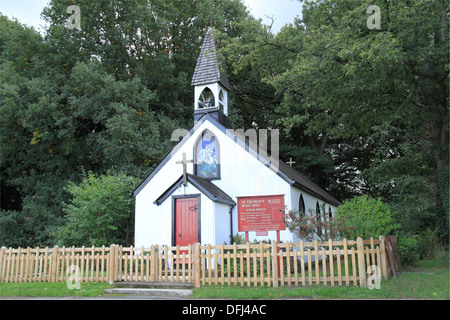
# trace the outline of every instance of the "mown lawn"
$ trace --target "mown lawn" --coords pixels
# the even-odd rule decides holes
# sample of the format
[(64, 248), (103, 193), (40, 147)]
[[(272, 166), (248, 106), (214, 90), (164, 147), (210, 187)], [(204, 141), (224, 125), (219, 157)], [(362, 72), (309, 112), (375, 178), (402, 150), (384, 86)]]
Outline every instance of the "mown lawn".
[(332, 299), (437, 299), (450, 300), (449, 290), (450, 286), (449, 280), (450, 274), (448, 264), (444, 264), (438, 260), (427, 260), (418, 263), (417, 267), (406, 270), (397, 278), (393, 278), (381, 281), (381, 288), (370, 290), (366, 288), (359, 288), (354, 286), (346, 287), (317, 286), (299, 287), (281, 287), (277, 288), (261, 287), (245, 287), (207, 286), (194, 290), (194, 298), (201, 298), (249, 299), (280, 299), (287, 298)]
[[(450, 300), (449, 290), (450, 286), (449, 280), (450, 274), (448, 265), (436, 260), (420, 261), (417, 267), (403, 271), (399, 278), (393, 278), (381, 281), (381, 289), (370, 290), (366, 288), (350, 287), (313, 286), (309, 287), (284, 287), (276, 288), (260, 287), (206, 286), (194, 290), (193, 298), (201, 298), (212, 299), (216, 298), (237, 300), (250, 299), (282, 299), (297, 298), (320, 299), (431, 299)], [(81, 283), (81, 289), (68, 289), (65, 282), (57, 283), (0, 283), (0, 296), (43, 297), (65, 297), (69, 296), (82, 297), (92, 297), (105, 296), (104, 289), (114, 287), (106, 283), (97, 282)]]
[(79, 297), (93, 297), (104, 296), (105, 294), (103, 290), (108, 288), (112, 288), (113, 286), (107, 283), (97, 282), (80, 283), (80, 289), (68, 289), (66, 282), (61, 282), (49, 283), (43, 282), (41, 283), (0, 283), (0, 296), (39, 297), (66, 297), (70, 296)]

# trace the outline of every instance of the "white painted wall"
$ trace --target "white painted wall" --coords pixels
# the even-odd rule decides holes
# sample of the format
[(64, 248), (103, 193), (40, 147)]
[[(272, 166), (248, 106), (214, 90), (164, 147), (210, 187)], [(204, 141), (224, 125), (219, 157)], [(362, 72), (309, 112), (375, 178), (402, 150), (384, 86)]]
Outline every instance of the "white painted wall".
[[(233, 141), (235, 140), (207, 120), (203, 124), (197, 123), (198, 127), (182, 146), (172, 152), (172, 157), (140, 192), (136, 197), (136, 213), (135, 242), (136, 247), (156, 244), (172, 244), (172, 200), (170, 196), (160, 207), (152, 203), (177, 180), (182, 176), (182, 166), (175, 163), (182, 159), (182, 154), (186, 153), (188, 160), (194, 159), (194, 143), (206, 128), (216, 135), (220, 148), (221, 180), (212, 181), (220, 188), (230, 196), (236, 202), (238, 196), (276, 195), (285, 194), (284, 202), (288, 209), (298, 209), (299, 195), (303, 193), (306, 209), (315, 209), (317, 198), (290, 185), (273, 171), (264, 165), (249, 152)], [(202, 231), (202, 243), (216, 245), (224, 242), (229, 243), (229, 206), (221, 203), (215, 203), (202, 194), (201, 199)], [(189, 183), (186, 188), (182, 186), (175, 191), (172, 195), (191, 194), (197, 194), (201, 192)], [(257, 237), (254, 232), (249, 232), (249, 240), (276, 240), (276, 231), (270, 231), (267, 237)], [(295, 242), (299, 240), (287, 230), (280, 232), (280, 238), (283, 242), (288, 241)], [(233, 208), (233, 234), (238, 233), (237, 207)], [(187, 169), (188, 173), (193, 173), (193, 164), (188, 164)], [(336, 209), (335, 206), (331, 206), (333, 213)], [(318, 203), (324, 203), (320, 199)]]
[[(213, 227), (215, 228), (215, 240), (214, 244), (218, 245), (223, 243), (230, 244), (230, 230), (231, 232), (230, 223), (230, 215), (229, 213), (230, 209), (230, 205), (225, 204), (217, 202), (215, 204), (215, 214), (214, 212), (215, 223)], [(237, 230), (234, 229), (233, 232), (235, 235)]]
[[(331, 204), (327, 203), (320, 199), (314, 196), (307, 192), (296, 187), (291, 187), (291, 204), (288, 210), (292, 209), (293, 210), (299, 210), (300, 195), (302, 194), (305, 205), (306, 214), (309, 215), (311, 210), (313, 215), (314, 213), (315, 215), (316, 205), (317, 200), (320, 206), (325, 203), (326, 212), (330, 206), (333, 214), (335, 212), (337, 207)], [(301, 240), (295, 235), (293, 235), (293, 242), (298, 242)], [(321, 209), (322, 211), (322, 206)]]

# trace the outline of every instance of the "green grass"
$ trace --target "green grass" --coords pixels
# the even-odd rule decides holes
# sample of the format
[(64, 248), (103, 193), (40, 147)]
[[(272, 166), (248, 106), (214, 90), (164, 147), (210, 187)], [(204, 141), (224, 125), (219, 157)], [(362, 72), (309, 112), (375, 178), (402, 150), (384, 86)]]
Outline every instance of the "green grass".
[(114, 287), (106, 283), (98, 282), (93, 282), (81, 283), (81, 289), (68, 289), (66, 282), (44, 283), (0, 283), (0, 296), (39, 297), (66, 297), (70, 296), (79, 297), (91, 297), (104, 296), (105, 294), (103, 290), (109, 288)]
[(241, 299), (265, 299), (302, 298), (325, 299), (441, 299), (450, 300), (449, 291), (449, 267), (436, 260), (427, 260), (419, 263), (417, 267), (406, 270), (399, 277), (381, 281), (381, 288), (370, 290), (366, 288), (361, 288), (353, 286), (333, 287), (329, 286), (285, 287), (274, 288), (264, 287), (248, 287), (206, 286), (194, 290), (194, 298), (220, 298), (240, 300)]
[[(382, 281), (380, 290), (372, 290), (352, 286), (334, 287), (329, 286), (287, 287), (272, 288), (264, 287), (205, 286), (194, 290), (193, 298), (221, 298), (238, 300), (245, 299), (265, 299), (302, 298), (325, 299), (436, 299), (449, 300), (449, 278), (450, 274), (448, 264), (437, 260), (426, 260), (419, 262), (417, 266), (403, 271), (400, 277)], [(81, 283), (81, 288), (72, 290), (67, 288), (65, 281), (55, 283), (0, 283), (0, 296), (43, 297), (66, 297), (70, 296), (81, 297), (90, 297), (105, 296), (104, 289), (114, 287), (106, 283), (96, 282)]]

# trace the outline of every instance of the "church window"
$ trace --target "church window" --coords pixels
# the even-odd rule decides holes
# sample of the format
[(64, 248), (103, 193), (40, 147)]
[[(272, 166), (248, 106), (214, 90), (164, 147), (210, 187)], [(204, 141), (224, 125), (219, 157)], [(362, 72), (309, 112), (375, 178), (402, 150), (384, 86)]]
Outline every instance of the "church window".
[(316, 213), (317, 229), (317, 233), (320, 237), (322, 234), (322, 224), (321, 217), (320, 206), (317, 200), (316, 203)]
[(304, 195), (300, 194), (299, 204), (299, 208), (300, 216), (303, 217), (305, 216), (305, 205), (304, 201), (303, 196)]
[(210, 131), (206, 130), (207, 131), (203, 132), (197, 141), (195, 147), (195, 174), (198, 176), (203, 178), (216, 179), (220, 178), (219, 144), (216, 138)]
[(198, 106), (200, 109), (205, 108), (215, 107), (215, 100), (213, 92), (208, 88), (205, 88), (202, 92), (199, 98), (199, 103), (198, 101), (199, 106)]

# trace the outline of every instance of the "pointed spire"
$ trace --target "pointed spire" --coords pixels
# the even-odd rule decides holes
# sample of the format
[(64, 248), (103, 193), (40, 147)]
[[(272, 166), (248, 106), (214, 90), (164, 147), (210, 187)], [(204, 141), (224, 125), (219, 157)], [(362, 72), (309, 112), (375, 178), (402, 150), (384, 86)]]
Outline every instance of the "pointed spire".
[(218, 47), (213, 37), (214, 29), (210, 27), (206, 34), (202, 45), (201, 50), (193, 76), (191, 85), (194, 86), (201, 85), (210, 83), (219, 82), (227, 89), (230, 90), (230, 86), (227, 75), (221, 66), (221, 62), (217, 55), (217, 51)]

